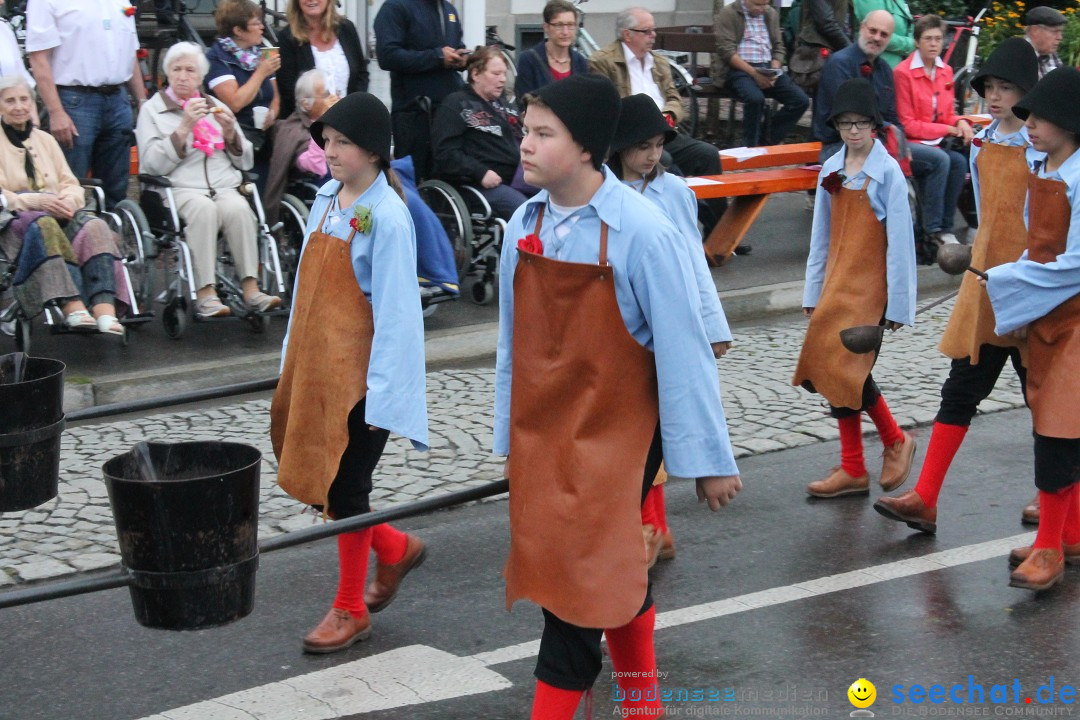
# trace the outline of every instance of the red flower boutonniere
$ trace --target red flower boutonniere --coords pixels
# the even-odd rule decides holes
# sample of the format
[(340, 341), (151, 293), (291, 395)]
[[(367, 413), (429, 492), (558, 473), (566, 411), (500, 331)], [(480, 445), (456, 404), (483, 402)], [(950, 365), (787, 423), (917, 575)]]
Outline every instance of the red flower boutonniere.
[(517, 245), (518, 249), (533, 254), (542, 255), (543, 251), (543, 247), (542, 242), (538, 235), (534, 234), (529, 234), (524, 238), (519, 240)]
[(826, 58), (830, 55), (829, 50), (826, 48), (822, 47), (821, 49), (820, 47), (820, 53), (821, 57)]
[(862, 63), (860, 69), (861, 74), (864, 78), (868, 78), (873, 74), (873, 69), (869, 63)]
[(971, 143), (974, 147), (982, 147), (983, 143), (981, 139), (977, 137), (973, 137), (975, 138), (972, 138)]
[(845, 175), (838, 171), (834, 171), (823, 179), (820, 186), (830, 194), (835, 194), (843, 185), (846, 179)]
[(136, 12), (136, 8), (133, 6), (128, 6), (122, 9), (125, 16), (129, 17), (133, 17)]
[(945, 90), (952, 92), (954, 86), (952, 82), (950, 81), (951, 82), (947, 82), (945, 86)]
[(354, 215), (349, 222), (350, 227), (361, 233), (371, 233), (373, 220), (371, 209), (365, 206), (357, 206), (354, 210)]

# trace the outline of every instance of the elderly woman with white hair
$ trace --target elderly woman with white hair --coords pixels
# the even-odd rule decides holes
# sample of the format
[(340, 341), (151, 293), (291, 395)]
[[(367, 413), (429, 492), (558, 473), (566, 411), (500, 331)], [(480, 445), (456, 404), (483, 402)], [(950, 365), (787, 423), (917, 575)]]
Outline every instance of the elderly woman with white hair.
[(104, 221), (83, 210), (85, 205), (84, 189), (72, 172), (55, 138), (34, 126), (31, 120), (36, 97), (23, 75), (0, 76), (0, 186), (6, 208), (13, 213), (0, 231), (0, 250), (15, 266), (13, 293), (27, 317), (37, 316), (47, 302), (55, 302), (64, 314), (64, 322), (68, 328), (124, 335), (124, 328), (117, 320), (115, 302), (118, 286), (122, 297), (127, 297), (122, 272), (117, 271), (119, 253), (115, 234)]
[(238, 190), (243, 181), (242, 171), (253, 166), (253, 146), (238, 129), (234, 113), (222, 102), (199, 93), (202, 82), (210, 67), (200, 47), (190, 42), (179, 42), (167, 51), (163, 64), (169, 85), (142, 106), (137, 120), (136, 135), (142, 172), (168, 177), (171, 183), (176, 210), (185, 224), (185, 239), (192, 251), (194, 280), (197, 289), (195, 311), (203, 318), (228, 316), (231, 311), (218, 297), (214, 288), (218, 233), (222, 232), (229, 247), (247, 306), (254, 311), (263, 312), (281, 306), (281, 298), (263, 293), (258, 286), (257, 220), (247, 201)]

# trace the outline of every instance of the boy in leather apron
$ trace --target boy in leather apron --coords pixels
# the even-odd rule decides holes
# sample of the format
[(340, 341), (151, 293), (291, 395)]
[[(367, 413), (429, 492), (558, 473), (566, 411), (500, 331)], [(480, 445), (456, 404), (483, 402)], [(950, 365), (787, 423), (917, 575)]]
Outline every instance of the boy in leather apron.
[(996, 332), (1001, 335), (1011, 333), (1028, 342), (1027, 398), (1034, 427), (1035, 482), (1040, 498), (1040, 520), (1034, 546), (1014, 549), (1010, 554), (1010, 563), (1018, 565), (1010, 576), (1010, 586), (1045, 591), (1063, 578), (1065, 562), (1080, 563), (1080, 415), (1076, 410), (1080, 394), (1080, 262), (1080, 71), (1065, 66), (1049, 73), (1012, 110), (1026, 124), (1032, 145), (1047, 156), (1028, 177), (1027, 220), (1027, 250), (1017, 261), (989, 269), (986, 287), (996, 318)]
[(570, 718), (601, 670), (600, 641), (606, 631), (611, 658), (628, 697), (622, 708), (646, 717), (660, 715), (653, 644), (655, 612), (650, 596), (639, 508), (663, 457), (672, 475), (697, 478), (698, 497), (714, 510), (730, 501), (741, 487), (722, 408), (717, 370), (702, 319), (701, 301), (689, 253), (673, 225), (648, 202), (602, 167), (619, 113), (619, 97), (612, 83), (602, 76), (581, 74), (549, 85), (526, 97), (522, 159), (526, 182), (544, 189), (516, 211), (508, 226), (500, 263), (500, 331), (497, 355), (494, 453), (509, 456), (511, 545), (506, 568), (507, 606), (524, 597), (542, 606), (545, 622), (536, 669), (537, 683), (532, 719)]
[(870, 373), (878, 353), (856, 354), (843, 347), (839, 333), (848, 327), (884, 324), (890, 331), (913, 323), (916, 292), (914, 239), (906, 182), (900, 167), (873, 133), (882, 123), (875, 93), (868, 80), (857, 78), (845, 82), (838, 89), (829, 120), (839, 131), (845, 147), (823, 163), (815, 206), (810, 253), (807, 262), (803, 307), (810, 321), (792, 384), (820, 394), (829, 402), (831, 414), (839, 423), (842, 462), (825, 478), (807, 485), (809, 495), (824, 498), (869, 493), (869, 477), (863, 457), (861, 415), (865, 410), (875, 423), (885, 450), (879, 483), (885, 492), (896, 488), (907, 479), (915, 449), (914, 436), (899, 428)]
[[(938, 349), (952, 359), (950, 373), (941, 390), (942, 400), (932, 431), (924, 463), (916, 487), (898, 496), (878, 498), (873, 507), (882, 515), (926, 533), (936, 533), (937, 499), (949, 468), (967, 432), (979, 403), (991, 393), (1007, 361), (1011, 361), (1025, 393), (1027, 341), (994, 333), (995, 320), (989, 299), (974, 274), (965, 273), (958, 297)], [(973, 244), (971, 266), (984, 270), (1017, 259), (1027, 246), (1023, 214), (1031, 165), (1044, 156), (1032, 147), (1022, 120), (1014, 115), (1011, 108), (1038, 82), (1038, 60), (1032, 45), (1022, 38), (1008, 38), (994, 50), (972, 82), (972, 86), (988, 103), (993, 122), (972, 139), (970, 169), (979, 217), (978, 231)], [(1037, 498), (1033, 508), (1037, 525)], [(1032, 513), (1026, 508), (1023, 517), (1030, 518)]]
[[(390, 155), (390, 117), (383, 103), (368, 93), (353, 93), (342, 99), (311, 126), (311, 135), (323, 149), (333, 178), (320, 189), (311, 210), (299, 268), (288, 331), (283, 344), (281, 377), (271, 405), (271, 440), (279, 462), (278, 481), (284, 490), (302, 502), (324, 508), (328, 516), (338, 519), (370, 512), (371, 477), (391, 431), (410, 439), (417, 450), (428, 449), (423, 323), (416, 273), (416, 243), (412, 222), (388, 159)], [(424, 561), (425, 547), (419, 539), (384, 524), (338, 536), (340, 583), (332, 608), (320, 624), (304, 638), (303, 649), (314, 654), (339, 651), (367, 638), (372, 630), (368, 613), (381, 611), (394, 597), (404, 575)], [(376, 579), (364, 590), (370, 549), (378, 559)]]

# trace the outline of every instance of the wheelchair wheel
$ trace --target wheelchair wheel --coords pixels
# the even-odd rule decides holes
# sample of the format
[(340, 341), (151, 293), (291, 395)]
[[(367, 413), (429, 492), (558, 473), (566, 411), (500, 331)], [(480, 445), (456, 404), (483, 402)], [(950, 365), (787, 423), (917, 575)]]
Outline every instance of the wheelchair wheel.
[(291, 294), (294, 288), (299, 259), (309, 214), (309, 208), (298, 198), (290, 194), (283, 194), (281, 201), (280, 219), (283, 225), (277, 234), (278, 252), (285, 288), (286, 299), (291, 298)]
[(132, 291), (139, 306), (140, 312), (148, 312), (153, 298), (153, 265), (152, 258), (156, 253), (154, 238), (150, 230), (148, 221), (140, 206), (129, 199), (123, 199), (116, 205), (114, 212), (120, 218), (121, 224), (119, 230), (122, 259), (130, 278)]
[(166, 335), (172, 339), (177, 339), (181, 337), (186, 329), (188, 320), (187, 316), (186, 305), (181, 298), (174, 298), (165, 307), (162, 314), (162, 319), (164, 328)]
[(258, 313), (253, 313), (245, 317), (250, 327), (255, 333), (260, 334), (265, 333), (269, 326), (270, 322), (270, 316)]
[(464, 279), (469, 272), (473, 262), (473, 236), (471, 218), (468, 209), (460, 195), (451, 185), (439, 180), (429, 180), (420, 184), (417, 189), (421, 197), (438, 218), (450, 239), (455, 258), (459, 279)]
[(30, 353), (31, 342), (32, 326), (31, 321), (21, 317), (17, 317), (15, 321), (15, 343), (17, 351), (26, 353)]
[(469, 287), (470, 296), (473, 302), (479, 305), (487, 305), (494, 299), (494, 287), (492, 282), (479, 278), (472, 282)]

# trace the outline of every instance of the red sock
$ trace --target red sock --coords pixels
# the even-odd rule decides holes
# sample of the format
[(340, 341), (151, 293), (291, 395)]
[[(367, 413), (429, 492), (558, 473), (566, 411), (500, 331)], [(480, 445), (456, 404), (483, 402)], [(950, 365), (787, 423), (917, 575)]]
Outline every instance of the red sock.
[(656, 497), (660, 488), (661, 487), (653, 485), (647, 493), (641, 508), (641, 518), (642, 524), (651, 524), (655, 527), (659, 528), (660, 522), (657, 511)]
[(666, 511), (664, 495), (664, 484), (654, 486), (653, 491), (656, 514), (661, 532), (665, 533), (669, 531), (666, 515)]
[(936, 507), (940, 491), (949, 468), (970, 426), (934, 422), (926, 456), (916, 485), (914, 490), (928, 507)]
[(1070, 486), (1072, 496), (1068, 503), (1063, 533), (1063, 542), (1072, 545), (1080, 543), (1080, 485), (1074, 484)]
[(381, 564), (386, 565), (392, 565), (398, 563), (404, 558), (407, 549), (408, 535), (386, 523), (373, 526), (372, 533), (371, 546)]
[(884, 447), (890, 447), (904, 439), (903, 433), (897, 424), (883, 396), (879, 396), (877, 401), (866, 411), (875, 424)]
[(1052, 548), (1061, 550), (1063, 533), (1070, 504), (1077, 502), (1074, 493), (1078, 485), (1074, 484), (1055, 492), (1039, 491), (1040, 501), (1040, 514), (1038, 530), (1034, 544), (1034, 549)]
[(653, 636), (655, 621), (655, 605), (647, 610), (623, 627), (605, 630), (609, 651), (615, 671), (620, 674), (617, 678), (619, 687), (622, 693), (621, 704), (623, 710), (634, 709), (633, 715), (639, 717), (662, 717), (663, 707), (659, 699)]
[(537, 680), (535, 693), (530, 720), (572, 720), (584, 691), (559, 689), (542, 681)]
[(357, 531), (338, 535), (339, 569), (339, 582), (337, 595), (333, 604), (334, 608), (347, 610), (353, 615), (358, 617), (367, 612), (363, 598), (372, 533), (369, 528)]
[(867, 474), (864, 461), (861, 422), (861, 413), (856, 413), (849, 416), (838, 419), (841, 448), (841, 464), (844, 471), (852, 477), (860, 477)]

